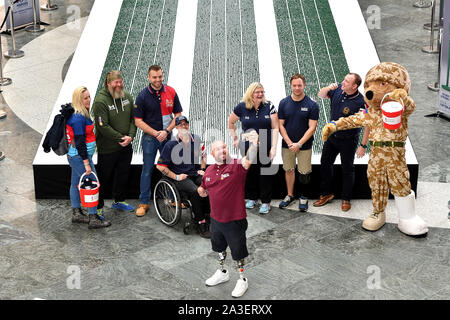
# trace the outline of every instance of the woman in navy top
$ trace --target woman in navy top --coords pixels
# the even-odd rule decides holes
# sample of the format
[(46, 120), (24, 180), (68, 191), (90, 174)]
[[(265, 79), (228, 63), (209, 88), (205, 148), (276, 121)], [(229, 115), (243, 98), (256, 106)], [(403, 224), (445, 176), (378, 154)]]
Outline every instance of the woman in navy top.
[(252, 165), (248, 172), (246, 180), (246, 192), (249, 200), (246, 203), (246, 208), (250, 209), (254, 207), (257, 199), (260, 198), (262, 203), (260, 210), (261, 214), (268, 213), (270, 209), (270, 204), (272, 193), (272, 175), (275, 173), (268, 169), (271, 165), (276, 152), (278, 137), (278, 121), (277, 112), (273, 104), (265, 98), (263, 85), (258, 82), (253, 82), (248, 88), (241, 102), (234, 108), (229, 117), (228, 121), (230, 133), (233, 139), (233, 143), (235, 147), (240, 149), (242, 155), (245, 155), (249, 147), (249, 143), (242, 137), (240, 139), (236, 133), (235, 123), (240, 119), (243, 133), (256, 130), (259, 135), (260, 142), (258, 156), (258, 162)]
[(89, 217), (82, 212), (80, 196), (78, 189), (78, 184), (81, 177), (84, 173), (88, 175), (96, 171), (92, 161), (92, 157), (96, 148), (96, 141), (94, 131), (94, 125), (89, 113), (91, 101), (90, 94), (86, 87), (79, 87), (75, 89), (72, 98), (72, 106), (74, 110), (73, 114), (66, 122), (66, 129), (67, 139), (70, 146), (67, 156), (72, 171), (71, 176), (70, 197), (73, 209), (72, 220), (73, 223), (89, 223), (89, 228), (100, 228), (109, 226), (110, 222), (105, 221), (103, 216), (97, 214), (97, 208), (93, 207), (89, 208)]

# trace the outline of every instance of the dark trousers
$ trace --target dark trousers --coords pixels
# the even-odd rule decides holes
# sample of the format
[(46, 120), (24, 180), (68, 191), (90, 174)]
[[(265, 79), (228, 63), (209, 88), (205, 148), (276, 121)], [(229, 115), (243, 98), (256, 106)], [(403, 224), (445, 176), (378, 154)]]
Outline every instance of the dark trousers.
[(105, 186), (111, 186), (112, 198), (115, 202), (120, 202), (126, 200), (126, 192), (128, 188), (129, 173), (130, 171), (131, 163), (133, 152), (131, 144), (117, 152), (105, 154), (98, 154), (98, 163), (96, 167), (100, 183), (99, 203), (97, 207), (99, 209), (103, 208), (104, 204)]
[(353, 163), (358, 141), (358, 136), (355, 136), (347, 138), (338, 138), (332, 136), (324, 143), (321, 158), (321, 167), (320, 171), (321, 175), (320, 194), (323, 195), (327, 195), (332, 193), (331, 189), (333, 176), (333, 165), (338, 154), (340, 154), (342, 171), (342, 200), (346, 200), (350, 201), (352, 197), (352, 192), (355, 176)]
[(198, 175), (199, 176), (190, 176), (185, 179), (180, 181), (172, 180), (175, 184), (177, 189), (180, 193), (184, 193), (190, 201), (192, 205), (192, 209), (194, 213), (194, 218), (197, 222), (201, 221), (205, 219), (209, 220), (210, 208), (209, 197), (200, 197), (197, 191), (198, 188), (201, 184), (202, 180), (202, 176)]
[[(269, 158), (269, 150), (258, 149), (258, 155), (257, 162), (252, 164), (247, 172), (245, 189), (246, 193), (246, 197), (251, 200), (256, 200), (260, 198), (262, 203), (270, 203), (272, 198), (272, 191), (273, 177), (276, 172), (274, 172), (273, 168), (270, 169), (272, 162)], [(247, 145), (244, 151), (241, 146), (241, 154), (246, 155), (248, 149)]]
[(246, 183), (245, 188), (248, 199), (253, 200), (261, 199), (261, 203), (271, 203), (272, 193), (273, 175), (264, 174), (263, 169), (270, 167), (271, 163), (267, 164), (262, 164), (258, 161), (257, 163), (251, 165), (248, 171), (246, 179)]

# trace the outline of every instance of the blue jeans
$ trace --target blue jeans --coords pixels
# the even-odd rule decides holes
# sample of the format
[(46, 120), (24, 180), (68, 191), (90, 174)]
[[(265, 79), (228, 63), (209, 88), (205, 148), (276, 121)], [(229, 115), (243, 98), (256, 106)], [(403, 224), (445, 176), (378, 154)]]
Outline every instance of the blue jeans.
[[(78, 155), (71, 157), (72, 156), (67, 156), (69, 164), (72, 170), (71, 176), (70, 197), (72, 208), (81, 208), (81, 203), (80, 196), (78, 188), (78, 184), (81, 176), (86, 171), (84, 165), (83, 161), (79, 155)], [(92, 161), (92, 156), (88, 156), (89, 161), (92, 171), (96, 173), (94, 165)], [(97, 207), (92, 207), (88, 209), (89, 214), (97, 214)]]
[(167, 141), (171, 138), (170, 134), (165, 141), (159, 142), (155, 137), (144, 134), (141, 141), (142, 145), (143, 155), (143, 164), (140, 182), (140, 193), (139, 200), (141, 204), (149, 204), (151, 197), (151, 178), (157, 152), (159, 151), (161, 153)]

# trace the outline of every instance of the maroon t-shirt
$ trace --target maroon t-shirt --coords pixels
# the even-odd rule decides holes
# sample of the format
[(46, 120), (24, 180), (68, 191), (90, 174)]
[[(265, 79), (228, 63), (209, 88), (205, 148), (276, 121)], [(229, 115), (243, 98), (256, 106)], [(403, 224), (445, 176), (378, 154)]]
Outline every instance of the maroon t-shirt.
[(210, 216), (215, 220), (222, 223), (226, 223), (232, 221), (246, 219), (245, 196), (245, 183), (247, 171), (242, 165), (240, 160), (236, 159), (233, 159), (232, 163), (219, 165), (215, 164), (210, 166), (207, 168), (203, 177), (201, 186), (208, 191), (211, 208)]

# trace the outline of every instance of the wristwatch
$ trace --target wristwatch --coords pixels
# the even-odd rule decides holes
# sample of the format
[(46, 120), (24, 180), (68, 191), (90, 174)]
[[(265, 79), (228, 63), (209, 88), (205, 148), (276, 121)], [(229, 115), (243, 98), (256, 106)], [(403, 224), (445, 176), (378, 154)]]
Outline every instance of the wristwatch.
[(170, 131), (166, 129), (163, 130), (166, 131), (166, 132), (169, 136), (170, 132)]
[(365, 149), (367, 149), (367, 145), (361, 143), (361, 144), (359, 145)]

